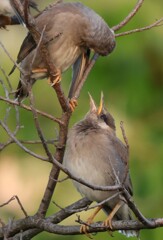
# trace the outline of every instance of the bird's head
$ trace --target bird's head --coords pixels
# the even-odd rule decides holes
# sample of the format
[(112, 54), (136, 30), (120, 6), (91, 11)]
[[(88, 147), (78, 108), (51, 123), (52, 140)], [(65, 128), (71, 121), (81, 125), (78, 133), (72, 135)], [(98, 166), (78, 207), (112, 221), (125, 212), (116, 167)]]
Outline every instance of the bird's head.
[(85, 118), (86, 119), (92, 120), (92, 121), (97, 123), (101, 128), (108, 128), (108, 126), (113, 130), (115, 131), (116, 130), (114, 118), (112, 116), (106, 109), (104, 105), (104, 97), (102, 92), (101, 95), (100, 104), (98, 108), (95, 103), (95, 102), (90, 94), (89, 93), (90, 101), (90, 109)]

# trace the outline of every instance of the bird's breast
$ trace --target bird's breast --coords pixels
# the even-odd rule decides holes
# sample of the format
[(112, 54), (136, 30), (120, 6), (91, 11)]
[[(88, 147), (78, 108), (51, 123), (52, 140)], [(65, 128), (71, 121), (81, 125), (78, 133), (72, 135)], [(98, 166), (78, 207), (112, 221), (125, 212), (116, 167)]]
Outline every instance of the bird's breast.
[(55, 48), (54, 51), (51, 51), (51, 48), (50, 51), (51, 57), (55, 66), (63, 72), (67, 70), (76, 60), (81, 53), (81, 48), (79, 46), (73, 45), (69, 45), (67, 41), (65, 40), (60, 46)]

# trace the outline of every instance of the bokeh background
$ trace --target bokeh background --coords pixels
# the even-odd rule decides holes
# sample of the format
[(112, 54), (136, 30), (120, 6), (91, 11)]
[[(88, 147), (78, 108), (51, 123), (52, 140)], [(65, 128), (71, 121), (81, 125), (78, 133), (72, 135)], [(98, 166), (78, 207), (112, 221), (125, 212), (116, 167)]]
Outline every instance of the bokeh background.
[[(163, 217), (163, 191), (162, 187), (163, 183), (163, 26), (143, 32), (117, 38), (117, 45), (115, 51), (108, 57), (102, 57), (98, 60), (82, 90), (78, 107), (73, 114), (70, 124), (71, 126), (82, 118), (88, 110), (89, 106), (88, 90), (98, 104), (101, 90), (104, 92), (106, 106), (116, 119), (117, 135), (122, 139), (121, 132), (119, 126), (120, 120), (124, 121), (126, 133), (130, 144), (130, 169), (134, 190), (134, 199), (137, 205), (144, 215), (151, 218)], [(51, 168), (50, 164), (35, 159), (24, 153), (19, 147), (11, 145), (0, 153), (0, 204), (6, 201), (13, 195), (18, 195), (29, 215), (34, 214), (37, 210), (45, 189), (48, 179), (49, 172)], [(136, 1), (122, 0), (110, 1), (112, 0), (86, 1), (82, 2), (97, 11), (106, 21), (111, 27), (119, 23), (130, 12)], [(147, 0), (134, 18), (127, 26), (122, 29), (124, 31), (145, 26), (162, 17), (163, 4), (162, 0)], [(54, 91), (50, 88), (46, 80), (37, 82), (33, 89), (37, 108), (59, 117), (61, 113)], [(21, 44), (26, 34), (26, 30), (21, 26), (14, 26), (6, 28), (9, 31), (4, 30), (0, 30), (0, 39), (12, 57), (16, 59), (17, 54)], [(74, 188), (70, 180), (59, 184), (52, 199), (62, 207), (64, 207), (79, 199), (80, 196)], [(20, 119), (22, 127), (18, 135), (18, 139), (31, 140), (38, 139), (34, 126), (32, 114), (20, 109)], [(13, 217), (18, 218), (23, 217), (21, 210), (16, 202), (13, 202), (8, 205), (0, 209), (0, 218), (6, 222)], [(40, 122), (44, 133), (47, 139), (57, 138), (57, 125), (44, 118), (40, 118)], [(157, 229), (153, 230), (141, 230), (141, 239), (152, 239), (159, 240), (163, 235), (163, 229)], [(35, 240), (50, 239), (71, 239), (78, 240), (86, 238), (85, 236), (57, 236), (45, 233), (34, 238)], [(0, 47), (0, 65), (8, 74), (13, 64)], [(63, 77), (62, 84), (63, 88), (67, 94), (71, 76), (71, 69)], [(15, 125), (15, 111), (11, 110), (8, 121), (10, 129), (14, 129)], [(16, 71), (10, 78), (12, 85), (16, 88), (20, 72)], [(0, 118), (3, 119), (6, 107), (6, 103), (0, 102)], [(93, 239), (105, 239), (109, 238), (108, 233), (98, 233)], [(0, 127), (0, 142), (5, 142), (7, 138), (3, 130)], [(41, 146), (30, 146), (30, 149), (38, 153), (43, 153)], [(75, 224), (76, 215), (64, 221), (64, 224)], [(59, 209), (52, 203), (47, 214), (51, 214)], [(43, 9), (50, 1), (38, 1), (40, 8)], [(114, 239), (126, 239), (118, 233), (114, 233)], [(103, 220), (106, 216), (102, 213), (98, 215), (97, 220)], [(88, 213), (84, 212), (81, 215), (84, 221), (87, 217)], [(5, 79), (4, 74), (0, 70), (0, 79)], [(1, 85), (0, 87), (0, 94), (4, 95)], [(28, 98), (24, 103), (28, 104)], [(63, 173), (60, 178), (64, 177)], [(54, 151), (54, 147), (50, 148)]]

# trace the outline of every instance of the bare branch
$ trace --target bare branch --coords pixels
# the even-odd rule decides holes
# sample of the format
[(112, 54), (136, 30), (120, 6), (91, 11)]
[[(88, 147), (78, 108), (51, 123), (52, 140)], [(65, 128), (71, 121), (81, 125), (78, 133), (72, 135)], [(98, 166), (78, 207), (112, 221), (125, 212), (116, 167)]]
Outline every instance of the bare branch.
[(66, 177), (60, 180), (51, 178), (52, 180), (56, 182), (61, 183), (69, 179), (69, 177)]
[[(31, 112), (32, 111), (31, 107), (21, 103), (17, 102), (18, 101), (8, 99), (1, 96), (0, 97), (0, 101), (3, 101), (8, 103), (12, 105), (18, 106), (25, 109), (26, 110)], [(36, 114), (38, 114), (47, 118), (55, 122), (56, 122), (61, 125), (64, 125), (63, 121), (62, 121), (58, 118), (56, 118), (49, 114), (44, 112), (37, 109), (34, 110), (38, 113)]]
[[(1, 70), (5, 78), (10, 89), (11, 90), (12, 90), (12, 86), (9, 80), (9, 78), (2, 66), (0, 66), (0, 70)], [(2, 85), (2, 80), (1, 83)]]
[(130, 194), (129, 193), (125, 188), (122, 193), (122, 194), (125, 198), (126, 201), (128, 205), (134, 213), (137, 218), (138, 218), (140, 222), (144, 224), (146, 226), (152, 227), (151, 228), (155, 226), (155, 222), (152, 220), (150, 220), (144, 217), (143, 215), (136, 206), (134, 202), (131, 198)]
[[(119, 230), (131, 230), (150, 229), (157, 228), (161, 226), (163, 226), (163, 220), (161, 217), (160, 219), (156, 219), (148, 220), (152, 222), (153, 222), (153, 226), (147, 226), (138, 221), (134, 220), (113, 221), (112, 222), (112, 229), (108, 226), (104, 226), (102, 222), (95, 223), (91, 224), (88, 230), (88, 233), (103, 232), (110, 230), (113, 232)], [(48, 231), (46, 232), (62, 235), (76, 235), (85, 234), (80, 232), (80, 225), (72, 225), (68, 226), (55, 224), (45, 219), (33, 218), (34, 217), (29, 217), (24, 220), (22, 227), (22, 230), (25, 225), (26, 222), (26, 226), (30, 226), (30, 228), (39, 228), (38, 232), (44, 231)], [(15, 235), (13, 239), (18, 239)], [(13, 238), (8, 238), (9, 240)], [(83, 223), (83, 221), (80, 222)], [(33, 230), (36, 231), (35, 229)]]
[(18, 196), (16, 195), (13, 196), (6, 202), (0, 205), (0, 207), (5, 207), (3, 206), (7, 205), (12, 201), (16, 199), (21, 209), (25, 216), (26, 217), (28, 217), (28, 215), (23, 206)]
[(153, 28), (156, 27), (162, 26), (163, 22), (162, 24), (163, 20), (163, 18), (162, 18), (158, 20), (150, 25), (149, 25), (145, 27), (135, 29), (120, 33), (116, 34), (115, 33), (115, 37), (119, 37), (132, 34), (138, 32), (140, 32), (148, 30)]
[(135, 15), (138, 11), (142, 5), (144, 1), (145, 0), (138, 0), (137, 3), (134, 8), (124, 20), (117, 25), (111, 28), (115, 31), (118, 31), (119, 30), (127, 24)]
[(7, 126), (1, 121), (0, 120), (0, 125), (3, 127), (6, 132), (16, 144), (26, 152), (34, 157), (37, 157), (35, 158), (40, 159), (44, 161), (50, 161), (49, 159), (35, 153), (31, 151), (21, 144), (18, 140), (11, 132)]
[(0, 45), (4, 51), (11, 61), (12, 62), (13, 62), (15, 66), (19, 69), (20, 72), (22, 72), (21, 68), (19, 66), (14, 60), (11, 56), (10, 54), (5, 47), (1, 41), (0, 40)]

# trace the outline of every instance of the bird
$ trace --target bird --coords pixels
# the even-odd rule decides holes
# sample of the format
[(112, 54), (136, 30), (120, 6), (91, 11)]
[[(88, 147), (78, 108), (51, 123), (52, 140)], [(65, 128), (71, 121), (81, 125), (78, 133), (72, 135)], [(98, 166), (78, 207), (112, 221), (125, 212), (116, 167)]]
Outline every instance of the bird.
[[(112, 52), (116, 45), (114, 32), (102, 18), (101, 16), (91, 9), (79, 2), (67, 2), (59, 1), (49, 6), (40, 14), (35, 19), (36, 25), (41, 34), (44, 28), (44, 35), (46, 38), (45, 44), (49, 53), (52, 62), (57, 70), (54, 78), (52, 81), (52, 86), (61, 81), (61, 74), (66, 71), (69, 67), (73, 66), (72, 83), (69, 92), (68, 98), (71, 99), (82, 77), (85, 70), (88, 65), (91, 51), (97, 53), (102, 56), (106, 56)], [(35, 83), (37, 79), (49, 78), (49, 75), (46, 64), (40, 52), (39, 48), (36, 48), (37, 45), (29, 32), (22, 44), (17, 58), (17, 62), (22, 70), (15, 97), (20, 101), (24, 98), (28, 96), (28, 92), (27, 85), (31, 86)], [(14, 67), (11, 72), (12, 74)]]
[[(104, 105), (104, 98), (102, 93), (99, 107), (97, 108), (92, 96), (90, 94), (90, 110), (83, 119), (77, 123), (69, 130), (67, 140), (63, 163), (67, 170), (75, 177), (81, 179), (90, 184), (98, 186), (111, 186), (123, 183), (126, 190), (133, 196), (132, 182), (129, 174), (128, 159), (128, 155), (129, 155), (127, 147), (116, 135), (116, 130), (115, 121), (113, 117), (106, 109)], [(81, 195), (86, 197), (91, 201), (96, 201), (99, 205), (93, 214), (87, 219), (87, 225), (91, 224), (97, 213), (102, 209), (108, 216), (103, 223), (104, 226), (109, 226), (112, 230), (112, 219), (117, 220), (130, 220), (132, 217), (127, 204), (118, 190), (110, 191), (104, 191), (94, 190), (74, 180), (73, 181), (74, 185)], [(132, 230), (121, 230), (120, 232), (128, 237), (133, 236), (138, 236), (140, 232)], [(82, 224), (80, 231), (87, 233), (87, 226)]]
[[(23, 23), (23, 21), (20, 16), (16, 11), (13, 6), (13, 4), (11, 0), (1, 0), (0, 3), (0, 28), (6, 28), (6, 25), (12, 25), (19, 24)], [(39, 10), (37, 5), (34, 0), (29, 0), (29, 7), (33, 8), (34, 9), (38, 12), (39, 12)], [(24, 2), (24, 0), (21, 0), (22, 5)]]

